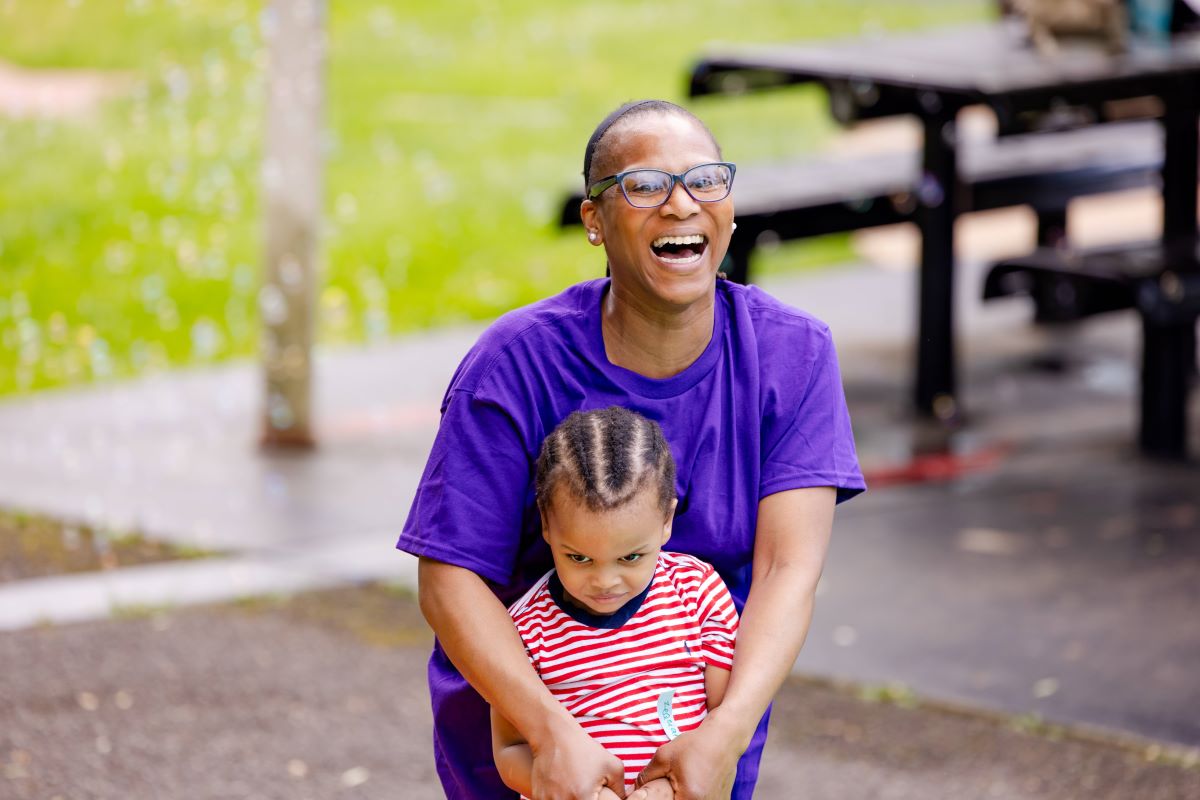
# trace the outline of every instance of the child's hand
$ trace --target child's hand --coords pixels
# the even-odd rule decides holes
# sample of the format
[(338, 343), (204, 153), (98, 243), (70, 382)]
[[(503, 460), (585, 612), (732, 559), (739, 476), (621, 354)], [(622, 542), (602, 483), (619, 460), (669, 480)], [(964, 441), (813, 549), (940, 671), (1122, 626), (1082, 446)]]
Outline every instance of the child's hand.
[(628, 796), (627, 800), (673, 800), (674, 796), (669, 780), (666, 778), (660, 778), (648, 782), (636, 790)]
[(596, 800), (621, 800), (621, 798), (612, 790), (606, 786), (600, 789)]

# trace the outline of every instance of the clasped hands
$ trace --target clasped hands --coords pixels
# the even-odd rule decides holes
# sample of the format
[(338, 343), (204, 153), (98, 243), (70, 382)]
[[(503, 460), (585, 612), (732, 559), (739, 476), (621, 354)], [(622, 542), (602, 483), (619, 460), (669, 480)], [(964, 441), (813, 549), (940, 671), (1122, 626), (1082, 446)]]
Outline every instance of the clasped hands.
[[(699, 728), (682, 734), (676, 739), (661, 746), (639, 777), (637, 786), (625, 800), (729, 800), (740, 753), (730, 748), (728, 738), (715, 728), (707, 728), (702, 724)], [(624, 786), (624, 771), (620, 761), (580, 730), (559, 740), (550, 747), (534, 754), (533, 776), (534, 800), (621, 800)]]

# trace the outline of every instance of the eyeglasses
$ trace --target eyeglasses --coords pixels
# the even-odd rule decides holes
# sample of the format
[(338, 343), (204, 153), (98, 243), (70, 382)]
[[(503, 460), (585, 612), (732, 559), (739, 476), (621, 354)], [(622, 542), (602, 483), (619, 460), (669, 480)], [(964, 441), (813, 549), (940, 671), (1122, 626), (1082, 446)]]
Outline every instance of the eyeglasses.
[(613, 185), (618, 185), (627, 202), (635, 208), (654, 208), (664, 205), (673, 192), (676, 183), (682, 185), (689, 196), (698, 202), (712, 203), (725, 199), (730, 193), (736, 168), (735, 164), (726, 162), (716, 162), (697, 165), (679, 175), (656, 169), (636, 169), (615, 174), (597, 181), (588, 192), (589, 199), (595, 199)]

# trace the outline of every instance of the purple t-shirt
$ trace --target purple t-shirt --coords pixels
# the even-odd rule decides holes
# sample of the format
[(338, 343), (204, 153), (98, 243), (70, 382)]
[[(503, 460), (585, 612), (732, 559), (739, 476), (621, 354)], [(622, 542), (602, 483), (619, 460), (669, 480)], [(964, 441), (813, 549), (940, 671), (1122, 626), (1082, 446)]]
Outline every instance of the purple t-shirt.
[[(834, 486), (840, 502), (864, 490), (829, 328), (808, 314), (785, 305), (759, 289), (718, 280), (713, 337), (703, 353), (684, 372), (666, 379), (651, 379), (609, 363), (601, 334), (601, 302), (609, 282), (606, 278), (575, 285), (560, 294), (502, 316), (482, 336), (460, 364), (443, 399), (440, 428), (397, 548), (469, 569), (486, 579), (506, 606), (519, 597), (553, 565), (542, 537), (533, 486), (534, 466), (543, 439), (569, 412), (620, 405), (660, 423), (676, 461), (678, 502), (670, 547), (713, 564), (728, 586), (740, 613), (749, 590), (758, 501), (773, 493), (801, 487)], [(512, 797), (492, 768), (486, 706), (435, 646), (429, 674), (435, 721), (435, 749), (442, 780), (450, 798)], [(765, 734), (765, 723), (743, 760), (734, 797), (750, 795)]]

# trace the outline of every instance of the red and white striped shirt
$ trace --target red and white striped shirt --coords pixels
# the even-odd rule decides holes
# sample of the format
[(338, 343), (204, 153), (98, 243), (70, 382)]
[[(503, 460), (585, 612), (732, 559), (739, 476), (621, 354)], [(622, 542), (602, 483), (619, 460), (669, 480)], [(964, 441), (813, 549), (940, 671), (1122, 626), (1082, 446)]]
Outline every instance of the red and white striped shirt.
[(561, 585), (551, 571), (509, 609), (534, 667), (552, 694), (569, 710), (587, 732), (624, 763), (627, 792), (660, 745), (700, 724), (706, 713), (704, 672), (707, 665), (731, 670), (738, 616), (727, 587), (711, 565), (685, 554), (661, 552), (647, 591), (610, 617), (597, 617), (562, 601)]

